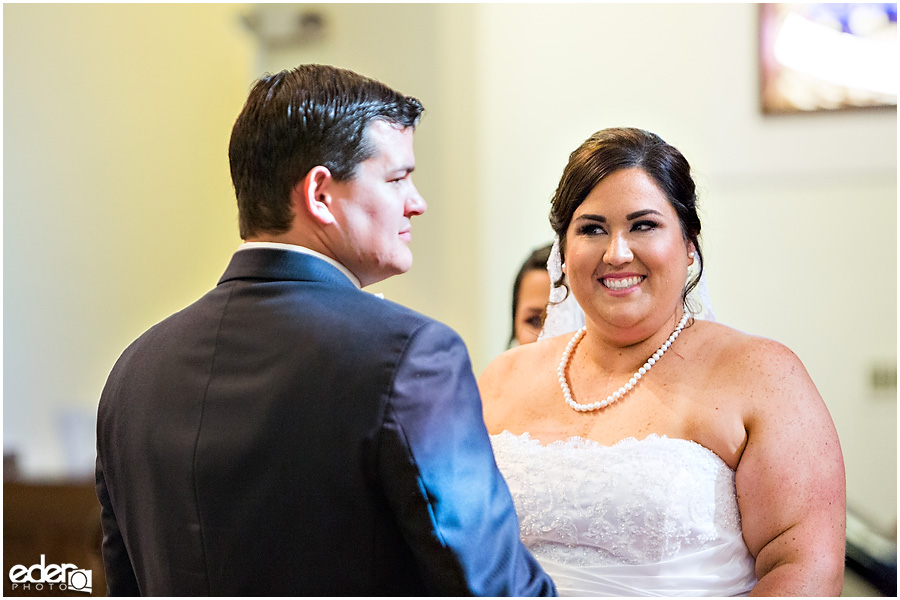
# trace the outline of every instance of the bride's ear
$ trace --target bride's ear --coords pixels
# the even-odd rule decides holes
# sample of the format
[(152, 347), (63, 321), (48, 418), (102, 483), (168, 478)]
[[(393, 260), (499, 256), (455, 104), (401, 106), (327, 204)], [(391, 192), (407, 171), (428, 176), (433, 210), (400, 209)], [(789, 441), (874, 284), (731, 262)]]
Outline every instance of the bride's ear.
[(320, 165), (311, 169), (304, 178), (292, 189), (292, 204), (296, 212), (304, 212), (309, 215), (317, 222), (323, 225), (333, 224), (336, 220), (332, 210), (333, 200), (330, 190), (334, 180), (329, 170), (325, 167)]

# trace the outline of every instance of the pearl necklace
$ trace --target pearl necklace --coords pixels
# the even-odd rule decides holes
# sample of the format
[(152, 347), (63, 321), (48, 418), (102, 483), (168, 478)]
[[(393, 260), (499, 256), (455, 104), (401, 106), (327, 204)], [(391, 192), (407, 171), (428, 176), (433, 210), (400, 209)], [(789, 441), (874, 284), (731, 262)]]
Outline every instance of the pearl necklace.
[(570, 407), (577, 411), (584, 412), (592, 411), (605, 407), (621, 398), (634, 388), (638, 380), (647, 373), (669, 348), (684, 328), (690, 315), (687, 310), (673, 332), (666, 341), (625, 384), (602, 401), (586, 404), (580, 404), (574, 401), (566, 379), (565, 371), (572, 352), (586, 332), (586, 326), (578, 330), (567, 345), (562, 355), (558, 370), (558, 378), (565, 401)]

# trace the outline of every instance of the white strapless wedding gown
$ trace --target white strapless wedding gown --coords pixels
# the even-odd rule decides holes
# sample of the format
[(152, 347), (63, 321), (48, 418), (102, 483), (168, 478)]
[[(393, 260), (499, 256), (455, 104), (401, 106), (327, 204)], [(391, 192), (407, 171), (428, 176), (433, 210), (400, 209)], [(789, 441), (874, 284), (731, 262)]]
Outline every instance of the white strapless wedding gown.
[(510, 488), (519, 518), (521, 539), (556, 583), (561, 596), (723, 596), (746, 595), (756, 583), (754, 561), (743, 540), (733, 472), (716, 454), (695, 442), (653, 435), (643, 440), (627, 439), (608, 447), (578, 437), (544, 446), (526, 433), (518, 436), (505, 431), (491, 438), (497, 462)]

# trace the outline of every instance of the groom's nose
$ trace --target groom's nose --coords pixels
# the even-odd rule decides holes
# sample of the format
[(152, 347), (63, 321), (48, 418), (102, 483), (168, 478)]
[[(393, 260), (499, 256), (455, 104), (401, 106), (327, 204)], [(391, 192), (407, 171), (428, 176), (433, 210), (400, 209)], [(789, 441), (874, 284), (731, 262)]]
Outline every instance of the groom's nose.
[(423, 214), (427, 209), (427, 203), (418, 191), (414, 184), (412, 185), (409, 197), (407, 198), (405, 208), (405, 216), (409, 217)]

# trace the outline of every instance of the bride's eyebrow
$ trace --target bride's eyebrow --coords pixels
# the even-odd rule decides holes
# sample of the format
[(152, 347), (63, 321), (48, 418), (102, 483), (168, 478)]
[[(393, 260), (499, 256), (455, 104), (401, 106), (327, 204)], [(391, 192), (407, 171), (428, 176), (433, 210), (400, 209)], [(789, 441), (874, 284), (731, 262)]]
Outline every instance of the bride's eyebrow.
[(630, 213), (626, 215), (626, 219), (630, 221), (649, 214), (655, 214), (661, 216), (663, 214), (656, 210), (652, 209), (645, 209)]
[[(626, 215), (626, 220), (630, 221), (650, 214), (663, 215), (659, 211), (652, 209), (645, 209), (633, 212)], [(576, 220), (587, 220), (604, 223), (608, 222), (605, 216), (596, 214), (584, 214), (579, 216)]]
[(577, 221), (584, 220), (596, 221), (604, 223), (607, 221), (606, 217), (602, 215), (588, 214), (583, 214), (576, 219)]

